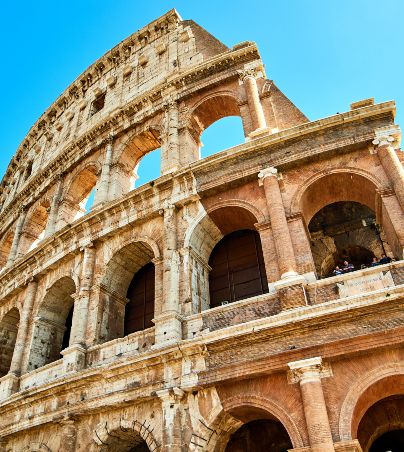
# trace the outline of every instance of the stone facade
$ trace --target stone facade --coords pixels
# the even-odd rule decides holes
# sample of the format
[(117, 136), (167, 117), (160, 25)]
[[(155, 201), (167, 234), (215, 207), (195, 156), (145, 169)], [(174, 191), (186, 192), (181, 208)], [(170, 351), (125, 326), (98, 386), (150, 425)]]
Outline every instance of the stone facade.
[[(36, 122), (14, 156), (1, 183), (0, 242), (0, 451), (241, 451), (251, 440), (247, 428), (255, 422), (264, 422), (267, 440), (273, 434), (273, 450), (316, 451), (367, 451), (376, 438), (403, 425), (404, 362), (403, 357), (404, 319), (404, 177), (399, 128), (394, 123), (395, 103), (374, 104), (372, 100), (355, 103), (348, 112), (310, 122), (266, 75), (256, 45), (250, 41), (228, 48), (191, 20), (182, 20), (174, 9), (126, 39), (89, 67)], [(261, 242), (268, 291), (210, 309), (210, 255), (225, 236), (239, 230), (256, 231)], [(335, 259), (335, 233), (321, 236), (309, 228), (317, 213), (332, 203), (360, 203), (373, 214), (372, 235), (354, 234), (358, 243), (344, 243), (394, 258), (393, 262), (323, 279), (318, 272)], [(124, 335), (128, 288), (134, 276), (149, 262), (155, 267), (153, 326)], [(200, 160), (200, 134), (216, 120), (233, 115), (241, 117), (246, 142)], [(161, 147), (161, 177), (136, 189), (130, 189), (139, 161), (145, 154)], [(95, 188), (93, 209), (86, 213), (84, 203)], [(393, 416), (386, 416), (383, 403), (388, 403)]]

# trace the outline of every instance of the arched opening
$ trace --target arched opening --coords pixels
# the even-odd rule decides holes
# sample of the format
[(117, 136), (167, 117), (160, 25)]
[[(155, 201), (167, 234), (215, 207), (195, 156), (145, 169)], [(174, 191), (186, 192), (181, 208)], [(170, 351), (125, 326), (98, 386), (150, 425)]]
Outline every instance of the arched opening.
[(142, 267), (134, 276), (130, 284), (127, 294), (128, 301), (125, 307), (124, 336), (125, 336), (134, 332), (143, 330), (153, 326), (152, 320), (154, 316), (155, 286), (155, 268), (154, 263), (150, 262)]
[(0, 269), (6, 266), (11, 249), (14, 237), (14, 229), (10, 229), (12, 230), (7, 231), (3, 237), (0, 243)]
[(44, 237), (49, 214), (49, 208), (50, 206), (49, 201), (45, 200), (35, 209), (27, 219), (24, 224), (23, 231), (21, 235), (19, 246), (18, 254), (22, 255), (30, 251), (36, 247)]
[[(199, 155), (205, 157), (213, 153), (243, 142), (245, 134), (244, 129), (240, 130), (241, 116), (240, 108), (235, 98), (227, 93), (220, 93), (209, 97), (200, 103), (194, 110), (187, 128), (181, 131), (182, 134), (186, 133), (188, 137), (183, 137), (190, 146), (194, 145)], [(213, 141), (212, 146), (206, 147), (206, 152), (201, 150), (202, 143), (201, 138), (202, 133), (215, 123), (223, 118), (236, 117), (240, 119), (232, 118), (228, 120), (222, 121), (212, 128)], [(203, 136), (208, 146), (210, 133)], [(219, 143), (223, 143), (225, 147), (221, 148)]]
[(376, 223), (375, 213), (367, 206), (357, 202), (341, 201), (326, 206), (319, 210), (313, 217), (308, 225), (311, 241), (311, 248), (317, 273), (321, 277), (332, 276), (336, 267), (342, 269), (345, 261), (351, 263), (355, 270), (370, 266), (374, 257), (380, 259), (386, 252), (386, 248), (380, 236), (380, 232)]
[(218, 152), (243, 143), (245, 139), (241, 117), (237, 116), (228, 116), (219, 120), (212, 124), (202, 132), (200, 139), (201, 143), (201, 158), (205, 158)]
[(20, 318), (19, 312), (17, 308), (12, 308), (2, 319), (0, 323), (0, 377), (1, 377), (7, 374), (10, 368), (11, 363), (18, 330), (18, 326)]
[(226, 445), (225, 452), (265, 452), (269, 451), (274, 452), (287, 452), (287, 450), (293, 448), (292, 442), (286, 429), (282, 423), (272, 414), (261, 408), (250, 406), (240, 406), (230, 410), (230, 414), (235, 418), (243, 422), (243, 425), (233, 432)]
[(203, 217), (195, 227), (186, 242), (190, 249), (189, 263), (190, 269), (190, 296), (192, 300), (192, 309), (194, 313), (227, 303), (268, 292), (268, 285), (260, 236), (255, 229), (255, 225), (258, 221), (256, 215), (246, 208), (238, 205), (221, 207), (211, 211)]
[(209, 265), (211, 269), (209, 276), (210, 308), (263, 294), (268, 292), (268, 284), (265, 271), (265, 267), (261, 243), (259, 235), (256, 231), (243, 229), (228, 234), (220, 240), (213, 250), (209, 260)]
[(63, 225), (70, 223), (80, 218), (90, 210), (94, 200), (95, 189), (97, 181), (97, 167), (94, 165), (89, 165), (80, 172), (74, 179), (68, 190), (68, 191), (61, 203), (59, 215), (60, 220)]
[(100, 303), (103, 308), (103, 313), (100, 330), (100, 342), (108, 341), (152, 326), (151, 321), (154, 315), (155, 294), (154, 287), (155, 270), (152, 261), (155, 256), (153, 250), (147, 243), (138, 241), (127, 245), (114, 254), (108, 263), (105, 274), (100, 285)]
[(226, 447), (225, 452), (243, 452), (247, 451), (252, 452), (286, 452), (293, 447), (288, 434), (286, 430), (280, 422), (273, 420), (258, 419), (260, 420), (251, 421), (245, 424), (232, 434)]
[(52, 285), (47, 291), (39, 310), (34, 326), (32, 346), (29, 361), (28, 370), (33, 370), (60, 359), (61, 351), (69, 345), (72, 319), (74, 306), (74, 299), (72, 295), (76, 292), (75, 282), (70, 277), (63, 277)]
[(119, 158), (120, 167), (114, 175), (116, 192), (115, 195), (119, 196), (152, 180), (160, 176), (161, 156), (160, 148), (161, 146), (160, 135), (158, 131), (154, 129), (150, 129), (142, 132), (131, 138), (125, 146), (123, 151)]
[(364, 452), (384, 452), (388, 451), (395, 452), (401, 452), (404, 448), (404, 395), (400, 394), (385, 398), (375, 403), (366, 411), (359, 424), (357, 437), (361, 445)]
[(391, 220), (386, 209), (380, 207), (380, 197), (373, 182), (364, 176), (354, 173), (341, 171), (323, 176), (317, 179), (306, 188), (299, 201), (299, 208), (303, 215), (311, 237), (311, 247), (318, 277), (329, 276), (335, 268), (346, 260), (357, 269), (370, 265), (373, 257), (380, 258), (385, 254), (390, 257), (394, 257), (390, 244), (398, 242), (397, 236), (391, 224)]

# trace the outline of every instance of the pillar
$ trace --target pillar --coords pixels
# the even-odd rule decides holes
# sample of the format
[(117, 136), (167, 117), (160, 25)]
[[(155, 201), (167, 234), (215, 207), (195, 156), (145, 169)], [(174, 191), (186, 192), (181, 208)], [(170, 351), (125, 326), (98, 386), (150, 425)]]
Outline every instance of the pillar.
[(163, 228), (164, 232), (163, 271), (163, 295), (161, 303), (161, 312), (155, 317), (154, 322), (156, 326), (155, 332), (156, 338), (156, 346), (166, 345), (177, 342), (181, 340), (182, 332), (181, 317), (179, 313), (179, 280), (180, 262), (179, 253), (177, 249), (177, 215), (175, 205), (168, 205), (162, 210), (164, 224)]
[(110, 171), (113, 155), (113, 144), (114, 138), (112, 134), (106, 139), (106, 145), (104, 159), (102, 165), (101, 173), (99, 181), (97, 187), (94, 199), (94, 203), (93, 208), (97, 205), (110, 201), (109, 193), (110, 175)]
[(162, 142), (161, 171), (162, 175), (178, 170), (180, 165), (180, 158), (179, 128), (179, 118), (178, 105), (175, 100), (170, 100), (165, 103), (165, 126), (164, 135)]
[(323, 366), (321, 357), (315, 357), (298, 361), (287, 363), (290, 369), (291, 383), (299, 383), (310, 444), (312, 452), (334, 452), (334, 447), (321, 381), (322, 378), (331, 376), (330, 369)]
[(163, 416), (163, 443), (161, 447), (161, 452), (182, 452), (185, 445), (183, 440), (183, 436), (185, 421), (185, 415), (183, 407), (182, 400), (186, 394), (180, 388), (174, 387), (173, 388), (165, 389), (157, 391), (157, 396), (161, 399)]
[(63, 175), (59, 175), (57, 182), (56, 189), (52, 199), (47, 226), (46, 225), (45, 237), (51, 236), (55, 232), (58, 219), (59, 207), (63, 189)]
[(72, 324), (72, 328), (69, 347), (62, 351), (64, 366), (67, 371), (75, 371), (84, 367), (85, 363), (85, 354), (87, 326), (89, 314), (90, 294), (93, 282), (95, 264), (96, 250), (92, 242), (83, 248), (82, 266), (81, 269), (80, 286), (78, 292), (75, 296)]
[(264, 113), (259, 95), (258, 89), (255, 77), (252, 73), (248, 73), (243, 76), (242, 80), (245, 87), (247, 99), (248, 104), (252, 123), (252, 128), (254, 132), (258, 129), (266, 129), (266, 122)]
[(404, 211), (404, 169), (393, 146), (395, 139), (393, 135), (398, 133), (398, 128), (393, 126), (392, 130), (385, 130), (383, 127), (380, 131), (376, 129), (376, 138), (372, 143), (377, 146), (377, 153), (383, 167), (393, 187), (402, 210)]
[(70, 419), (64, 419), (60, 421), (61, 429), (61, 442), (60, 446), (64, 452), (76, 452), (77, 431), (74, 420)]
[(22, 207), (19, 212), (19, 216), (17, 222), (15, 231), (12, 244), (10, 251), (9, 257), (7, 262), (7, 266), (11, 266), (13, 264), (16, 257), (21, 236), (22, 230), (25, 220), (27, 212), (26, 208)]
[(264, 188), (271, 225), (276, 252), (278, 259), (278, 263), (281, 279), (292, 277), (297, 275), (296, 268), (296, 262), (292, 242), (290, 235), (279, 185), (278, 181), (276, 168), (271, 167), (260, 171), (258, 175), (259, 179), (259, 184), (263, 186)]
[(24, 350), (26, 349), (28, 332), (29, 321), (32, 316), (32, 311), (38, 287), (38, 283), (36, 279), (32, 278), (27, 285), (20, 319), (18, 331), (9, 373), (20, 376), (22, 372), (22, 365)]

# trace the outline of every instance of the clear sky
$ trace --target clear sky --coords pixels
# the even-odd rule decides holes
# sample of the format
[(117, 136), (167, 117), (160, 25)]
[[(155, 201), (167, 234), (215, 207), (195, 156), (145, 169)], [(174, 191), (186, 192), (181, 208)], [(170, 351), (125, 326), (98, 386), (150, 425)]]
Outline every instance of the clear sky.
[[(376, 103), (394, 99), (397, 103), (397, 124), (404, 117), (403, 66), (404, 38), (404, 0), (215, 0), (145, 0), (58, 0), (21, 0), (3, 2), (0, 20), (1, 69), (0, 74), (1, 97), (0, 112), (1, 125), (0, 178), (19, 144), (35, 121), (80, 73), (107, 51), (129, 35), (174, 7), (184, 19), (193, 19), (228, 46), (247, 40), (257, 42), (269, 78), (312, 120), (349, 110), (350, 102), (373, 96)], [(202, 137), (205, 146), (203, 155), (223, 149), (242, 141), (239, 124), (231, 119), (212, 126)]]

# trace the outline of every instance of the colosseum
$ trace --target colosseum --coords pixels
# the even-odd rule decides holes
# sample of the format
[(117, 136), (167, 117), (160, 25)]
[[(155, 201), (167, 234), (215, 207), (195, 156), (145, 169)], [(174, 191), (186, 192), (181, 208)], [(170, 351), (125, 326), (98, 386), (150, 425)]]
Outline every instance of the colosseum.
[[(256, 44), (246, 41), (228, 48), (192, 20), (184, 20), (173, 9), (119, 43), (82, 73), (33, 125), (8, 167), (0, 187), (0, 451), (5, 452), (130, 452), (286, 452), (379, 452), (404, 450), (404, 177), (400, 127), (394, 124), (395, 102), (374, 103), (373, 98), (353, 102), (348, 111), (311, 122), (267, 77)], [(238, 145), (201, 159), (201, 133), (215, 122), (230, 115), (241, 118), (245, 139)], [(134, 188), (139, 162), (148, 152), (161, 149), (160, 177)], [(91, 193), (95, 193), (91, 210), (85, 207)]]

